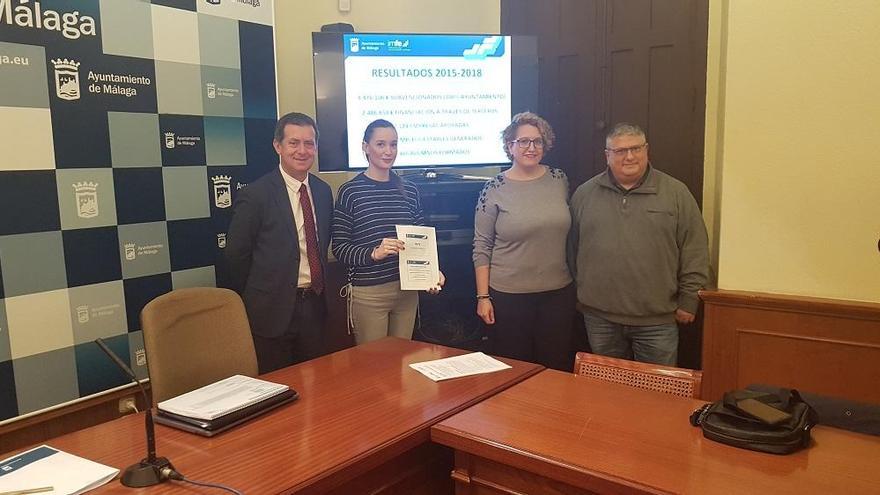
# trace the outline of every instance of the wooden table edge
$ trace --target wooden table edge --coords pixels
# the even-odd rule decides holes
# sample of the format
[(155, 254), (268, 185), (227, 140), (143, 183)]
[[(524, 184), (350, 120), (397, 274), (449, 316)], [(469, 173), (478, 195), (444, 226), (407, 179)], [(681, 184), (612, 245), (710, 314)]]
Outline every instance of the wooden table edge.
[[(531, 365), (525, 372), (508, 382), (499, 385), (445, 413), (389, 440), (380, 444), (325, 473), (321, 476), (314, 476), (286, 489), (284, 493), (321, 493), (336, 488), (349, 481), (353, 480), (399, 455), (417, 447), (423, 443), (431, 441), (431, 428), (448, 418), (505, 390), (545, 370), (544, 366), (531, 363), (525, 363)], [(346, 473), (342, 477), (339, 473)]]
[[(589, 469), (552, 457), (545, 456), (526, 450), (520, 449), (465, 432), (455, 428), (438, 423), (431, 427), (431, 441), (468, 454), (559, 481), (578, 487), (603, 493), (646, 494), (668, 495), (672, 493), (634, 480), (617, 477), (606, 473)], [(540, 472), (534, 468), (538, 465), (549, 468), (550, 471)]]

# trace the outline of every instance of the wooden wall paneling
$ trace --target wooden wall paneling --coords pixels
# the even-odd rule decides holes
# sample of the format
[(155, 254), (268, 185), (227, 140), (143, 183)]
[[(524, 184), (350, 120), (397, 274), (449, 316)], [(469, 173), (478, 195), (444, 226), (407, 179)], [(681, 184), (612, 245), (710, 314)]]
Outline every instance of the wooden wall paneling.
[(715, 401), (727, 390), (745, 387), (753, 382), (796, 388), (813, 393), (871, 403), (880, 403), (880, 304), (843, 301), (806, 297), (719, 290), (702, 292), (706, 316), (704, 328), (703, 362), (704, 366), (704, 398)]
[[(29, 445), (41, 443), (51, 438), (79, 430), (118, 418), (129, 413), (119, 413), (118, 402), (123, 398), (134, 397), (138, 410), (143, 410), (146, 404), (140, 392), (132, 385), (131, 387), (107, 393), (66, 406), (22, 419), (0, 426), (0, 455)], [(149, 383), (145, 385), (149, 396)]]

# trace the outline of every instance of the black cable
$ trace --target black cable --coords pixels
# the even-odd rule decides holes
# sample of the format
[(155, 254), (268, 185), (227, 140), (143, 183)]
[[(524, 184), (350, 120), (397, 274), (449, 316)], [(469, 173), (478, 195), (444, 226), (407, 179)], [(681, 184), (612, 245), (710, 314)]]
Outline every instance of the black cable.
[(227, 491), (236, 495), (243, 495), (243, 493), (233, 488), (218, 484), (207, 483), (205, 482), (201, 482), (182, 477), (180, 481), (204, 487), (215, 488)]
[(199, 486), (218, 489), (227, 491), (236, 495), (243, 495), (243, 493), (233, 488), (222, 485), (198, 481), (187, 478), (175, 470), (168, 468), (164, 468), (163, 473), (168, 479), (185, 482)]

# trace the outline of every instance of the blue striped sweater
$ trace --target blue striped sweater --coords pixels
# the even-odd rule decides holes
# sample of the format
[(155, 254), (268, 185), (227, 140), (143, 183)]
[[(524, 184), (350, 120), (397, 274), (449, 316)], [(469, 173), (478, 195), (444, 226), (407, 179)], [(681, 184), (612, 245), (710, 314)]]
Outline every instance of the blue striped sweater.
[(394, 181), (384, 182), (375, 181), (361, 173), (338, 189), (332, 231), (332, 250), (335, 257), (349, 266), (349, 281), (355, 286), (370, 286), (399, 280), (398, 256), (390, 256), (378, 262), (371, 260), (372, 249), (379, 244), (383, 238), (396, 238), (395, 225), (425, 225), (417, 188), (411, 182), (401, 179), (406, 195), (404, 199)]

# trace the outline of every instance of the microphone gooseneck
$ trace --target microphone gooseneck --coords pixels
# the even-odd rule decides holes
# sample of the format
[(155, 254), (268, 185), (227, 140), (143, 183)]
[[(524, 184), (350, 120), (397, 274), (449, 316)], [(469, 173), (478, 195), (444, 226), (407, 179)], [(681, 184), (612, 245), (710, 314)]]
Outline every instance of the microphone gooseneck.
[(128, 467), (123, 472), (121, 482), (124, 486), (133, 487), (144, 487), (156, 485), (169, 479), (168, 472), (175, 472), (173, 467), (167, 458), (156, 456), (154, 423), (149, 399), (143, 386), (129, 366), (116, 355), (102, 339), (98, 338), (94, 341), (102, 350), (128, 377), (132, 381), (138, 385), (143, 396), (146, 405), (145, 418), (145, 426), (147, 449), (147, 457), (139, 462)]

